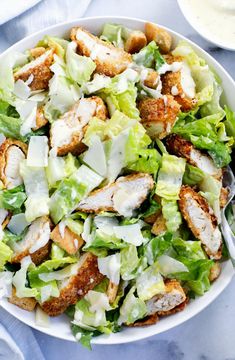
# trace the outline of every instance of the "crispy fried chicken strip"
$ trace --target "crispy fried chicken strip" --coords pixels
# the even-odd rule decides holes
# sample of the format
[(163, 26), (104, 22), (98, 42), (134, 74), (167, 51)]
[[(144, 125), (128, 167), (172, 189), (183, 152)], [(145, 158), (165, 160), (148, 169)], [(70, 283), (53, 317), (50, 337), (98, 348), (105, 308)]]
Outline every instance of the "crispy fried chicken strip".
[(130, 216), (133, 210), (138, 208), (146, 198), (148, 194), (152, 189), (154, 185), (152, 177), (148, 174), (140, 173), (129, 175), (124, 177), (120, 177), (117, 181), (110, 185), (104, 187), (100, 189), (94, 191), (85, 199), (80, 202), (78, 206), (78, 210), (85, 212), (92, 213), (98, 213), (104, 211), (109, 211), (116, 212), (124, 216)]
[(15, 305), (19, 307), (20, 308), (24, 309), (24, 310), (32, 312), (34, 310), (37, 303), (37, 301), (33, 298), (26, 298), (28, 297), (19, 298), (16, 294), (16, 290), (14, 286), (12, 289), (12, 294), (10, 298), (8, 300), (10, 303)]
[(200, 150), (196, 149), (193, 144), (185, 139), (179, 135), (175, 134), (172, 134), (167, 137), (166, 144), (168, 151), (172, 154), (182, 157), (186, 158), (187, 162), (192, 165), (197, 167), (206, 173), (220, 179), (222, 175), (222, 171), (216, 167), (212, 159), (208, 154), (204, 153)]
[(68, 254), (73, 255), (80, 249), (84, 242), (82, 238), (73, 232), (66, 226), (65, 226), (64, 230), (60, 231), (60, 224), (59, 224), (52, 230), (50, 238), (64, 250), (68, 253)]
[(52, 64), (54, 60), (54, 51), (53, 49), (49, 49), (41, 55), (37, 57), (36, 58), (36, 59), (26, 64), (17, 71), (14, 75), (15, 81), (19, 80), (20, 79), (24, 81), (27, 81), (32, 74), (32, 80), (29, 86), (32, 90), (40, 90), (47, 89), (48, 87), (49, 80), (50, 80), (53, 74), (50, 69), (50, 67)]
[(216, 217), (204, 197), (203, 197), (189, 186), (182, 186), (179, 196), (180, 197), (179, 204), (180, 209), (183, 216), (192, 232), (196, 238), (200, 240), (204, 249), (208, 256), (212, 259), (220, 259), (222, 255), (221, 252), (222, 240), (222, 236), (218, 227), (217, 221)]
[(165, 280), (165, 292), (161, 294), (159, 294), (155, 296), (151, 299), (146, 302), (147, 309), (148, 311), (148, 315), (152, 315), (155, 314), (163, 316), (164, 315), (168, 315), (172, 312), (173, 314), (175, 309), (186, 301), (186, 295), (183, 289), (178, 281), (174, 279), (171, 280)]
[(79, 54), (84, 55), (91, 58), (96, 64), (96, 73), (103, 74), (112, 77), (119, 74), (124, 71), (127, 67), (132, 61), (131, 55), (126, 52), (121, 48), (117, 48), (111, 44), (107, 43), (85, 30), (80, 27), (74, 27), (71, 32), (71, 39), (77, 43), (77, 50)]
[(50, 240), (49, 242), (50, 236), (50, 220), (46, 215), (37, 219), (31, 223), (26, 234), (21, 241), (15, 242), (10, 245), (13, 251), (14, 251), (11, 262), (14, 263), (19, 263), (26, 256), (30, 255), (33, 262), (37, 265), (39, 264), (49, 256), (50, 250)]
[(23, 179), (20, 175), (20, 162), (26, 158), (27, 150), (27, 145), (20, 141), (8, 138), (1, 144), (0, 149), (0, 177), (5, 187), (8, 189), (21, 185), (23, 183)]
[(97, 257), (90, 253), (85, 253), (79, 260), (77, 266), (77, 274), (72, 276), (68, 280), (60, 281), (59, 287), (60, 293), (59, 297), (54, 297), (46, 301), (41, 304), (42, 309), (50, 316), (57, 316), (61, 314), (66, 310), (68, 306), (75, 304), (78, 300), (84, 297), (88, 291), (92, 289), (103, 280), (104, 276), (99, 272), (97, 262)]
[(171, 95), (165, 95), (165, 97), (156, 99), (152, 98), (147, 98), (140, 101), (139, 106), (141, 121), (147, 132), (149, 136), (153, 139), (157, 138), (162, 139), (169, 134), (177, 118), (177, 116), (180, 110), (180, 105), (175, 101)]
[(33, 131), (35, 131), (44, 126), (48, 123), (48, 121), (45, 116), (44, 113), (43, 106), (41, 106), (37, 108), (36, 117), (36, 125), (33, 129)]
[(52, 148), (57, 148), (57, 155), (65, 155), (70, 152), (77, 155), (84, 151), (86, 148), (82, 141), (85, 131), (86, 126), (89, 122), (92, 117), (96, 116), (104, 121), (107, 117), (107, 110), (105, 105), (102, 99), (96, 96), (88, 98), (84, 98), (80, 100), (67, 112), (63, 115), (51, 125), (50, 134), (50, 144)]

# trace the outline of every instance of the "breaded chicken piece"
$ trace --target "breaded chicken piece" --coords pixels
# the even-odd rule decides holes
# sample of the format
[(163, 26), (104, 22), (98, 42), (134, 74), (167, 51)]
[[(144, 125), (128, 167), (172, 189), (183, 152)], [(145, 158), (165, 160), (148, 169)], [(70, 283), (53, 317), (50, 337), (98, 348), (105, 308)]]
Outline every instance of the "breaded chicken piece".
[(179, 135), (175, 134), (172, 134), (167, 137), (166, 142), (166, 146), (169, 153), (186, 159), (188, 163), (192, 165), (197, 167), (206, 173), (213, 176), (218, 179), (220, 179), (222, 175), (222, 170), (216, 167), (212, 159), (208, 154), (204, 153), (200, 150), (195, 148), (193, 144)]
[(210, 271), (209, 278), (210, 282), (212, 282), (216, 280), (219, 276), (221, 272), (221, 266), (219, 262), (215, 262), (211, 268)]
[(169, 53), (163, 56), (167, 64), (171, 65), (172, 64), (175, 62), (183, 62), (184, 60), (185, 59), (181, 56), (177, 56), (172, 54), (173, 53)]
[(39, 264), (49, 256), (51, 244), (49, 240), (50, 238), (50, 221), (47, 216), (43, 216), (33, 221), (29, 227), (27, 232), (21, 241), (11, 243), (10, 246), (14, 252), (12, 256), (11, 263), (19, 263), (26, 256), (30, 255), (33, 263), (37, 265)]
[(126, 41), (124, 46), (124, 50), (129, 53), (132, 54), (139, 52), (142, 48), (146, 46), (147, 42), (147, 39), (144, 33), (141, 31), (136, 30), (136, 31), (131, 32)]
[(221, 253), (222, 241), (222, 236), (217, 223), (217, 219), (205, 198), (198, 193), (189, 186), (182, 186), (180, 191), (179, 198), (180, 198), (179, 203), (180, 210), (189, 227), (196, 238), (200, 240), (204, 249), (208, 256), (212, 259), (220, 259), (222, 255)]
[(78, 300), (84, 297), (88, 291), (92, 289), (103, 280), (104, 276), (98, 271), (97, 257), (90, 253), (86, 253), (79, 259), (77, 267), (77, 274), (72, 276), (67, 280), (61, 281), (59, 287), (60, 293), (59, 297), (54, 297), (46, 301), (41, 304), (42, 309), (50, 316), (57, 316), (61, 314), (66, 310), (68, 306), (75, 304)]
[(165, 220), (162, 214), (159, 214), (156, 218), (156, 219), (152, 227), (151, 232), (155, 235), (157, 236), (163, 233), (167, 230)]
[(157, 138), (162, 139), (170, 133), (180, 111), (180, 106), (174, 99), (171, 95), (166, 95), (162, 98), (155, 99), (153, 98), (147, 98), (140, 101), (139, 106), (141, 121), (147, 132), (149, 136), (153, 139)]
[(152, 41), (155, 41), (159, 47), (160, 51), (164, 54), (168, 53), (170, 51), (172, 43), (172, 38), (171, 36), (166, 30), (159, 27), (155, 24), (146, 22), (148, 23), (145, 24), (145, 32), (147, 39), (148, 43)]
[(121, 215), (126, 216), (131, 216), (133, 210), (138, 208), (146, 198), (149, 192), (153, 189), (154, 183), (152, 178), (149, 174), (141, 173), (130, 175), (123, 177), (118, 178), (115, 182), (100, 189), (94, 191), (85, 199), (80, 202), (78, 206), (78, 210), (89, 213), (98, 213), (104, 211), (109, 211), (116, 212)]
[(8, 138), (1, 144), (0, 149), (0, 178), (6, 188), (9, 189), (13, 188), (22, 184), (23, 180), (20, 174), (20, 162), (26, 158), (27, 150), (27, 145), (20, 141)]
[(80, 249), (84, 242), (82, 238), (73, 232), (66, 226), (65, 227), (61, 232), (60, 228), (61, 224), (57, 224), (51, 233), (50, 238), (64, 250), (68, 253), (68, 254), (73, 255)]
[(24, 80), (22, 81), (27, 81), (32, 74), (32, 80), (29, 86), (31, 90), (43, 90), (48, 88), (48, 85), (49, 81), (53, 75), (53, 74), (50, 69), (50, 67), (52, 64), (54, 60), (53, 53), (54, 55), (54, 49), (50, 49), (35, 59), (30, 62), (26, 64), (17, 71), (15, 72), (14, 76), (15, 82), (19, 79)]
[(224, 208), (226, 206), (227, 202), (228, 202), (229, 190), (228, 188), (223, 187), (221, 188), (220, 199), (220, 208)]
[(104, 120), (107, 118), (107, 109), (102, 99), (96, 96), (93, 96), (89, 98), (83, 98), (78, 101), (72, 108), (58, 119), (51, 124), (50, 135), (50, 144), (52, 148), (57, 148), (57, 155), (65, 155), (70, 152), (75, 155), (78, 155), (86, 149), (86, 146), (82, 142), (84, 135), (86, 127), (90, 120), (93, 116), (97, 116), (99, 119)]
[(36, 117), (36, 126), (31, 130), (35, 131), (44, 126), (48, 123), (48, 121), (45, 116), (44, 113), (43, 106), (41, 106), (37, 108)]
[(15, 305), (27, 311), (33, 312), (32, 311), (34, 310), (37, 303), (37, 301), (33, 298), (26, 297), (20, 298), (16, 295), (16, 291), (15, 287), (12, 287), (12, 294), (10, 298), (8, 300), (10, 303)]
[(183, 304), (186, 300), (186, 295), (183, 289), (178, 281), (174, 279), (170, 280), (169, 279), (164, 281), (165, 285), (165, 291), (162, 293), (155, 296), (151, 299), (146, 302), (147, 309), (148, 311), (148, 315), (154, 315), (152, 314), (163, 315), (167, 315), (177, 307), (181, 304)]
[(109, 301), (110, 305), (111, 304), (115, 301), (117, 294), (119, 286), (119, 285), (114, 284), (113, 282), (109, 281), (108, 289), (107, 290), (107, 294)]
[(71, 39), (77, 43), (77, 50), (79, 54), (84, 55), (91, 58), (96, 64), (96, 73), (103, 74), (112, 77), (119, 74), (125, 70), (132, 61), (132, 56), (120, 48), (117, 48), (111, 44), (106, 42), (102, 40), (85, 30), (80, 27), (74, 27), (71, 32)]
[(175, 101), (177, 101), (181, 106), (181, 111), (185, 112), (189, 111), (195, 107), (197, 102), (195, 98), (188, 98), (185, 94), (182, 87), (181, 82), (182, 76), (180, 71), (176, 71), (178, 72), (168, 72), (165, 74), (161, 76), (162, 84), (162, 94), (166, 95), (170, 95), (174, 96)]
[(159, 320), (159, 318), (157, 314), (157, 313), (150, 315), (144, 318), (145, 319), (138, 320), (132, 324), (128, 325), (125, 326), (132, 327), (140, 327), (152, 325), (156, 324)]

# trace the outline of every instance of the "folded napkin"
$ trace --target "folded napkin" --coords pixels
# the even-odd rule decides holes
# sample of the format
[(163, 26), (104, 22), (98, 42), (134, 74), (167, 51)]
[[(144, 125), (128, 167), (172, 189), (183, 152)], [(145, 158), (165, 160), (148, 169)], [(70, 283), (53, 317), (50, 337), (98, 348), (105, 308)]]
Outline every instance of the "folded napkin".
[(28, 1), (22, 0), (8, 0), (6, 1), (2, 1), (1, 4), (0, 20), (0, 24), (2, 24), (22, 13), (27, 10), (33, 6), (41, 0), (26, 0)]
[[(0, 31), (1, 35), (0, 40), (0, 52), (4, 50), (17, 41), (34, 32), (49, 26), (63, 21), (76, 19), (83, 16), (91, 0), (42, 0), (41, 2), (37, 1), (27, 1), (29, 2), (39, 3), (31, 9), (14, 19), (0, 26)], [(10, 315), (0, 307), (0, 360), (27, 360), (31, 359), (36, 360), (45, 360), (40, 348), (30, 327), (29, 327)], [(18, 2), (22, 2), (27, 3), (26, 1), (16, 0)], [(6, 3), (10, 1), (16, 2), (12, 0), (6, 0)], [(30, 7), (25, 6), (25, 10)], [(17, 12), (12, 16), (19, 14)], [(2, 18), (0, 15), (0, 23)]]
[[(92, 0), (41, 0), (38, 4), (29, 10), (18, 16), (14, 19), (1, 26), (0, 27), (0, 53), (6, 49), (11, 45), (23, 38), (39, 30), (49, 26), (57, 23), (75, 19), (83, 16), (85, 12), (91, 1)], [(25, 3), (32, 1), (20, 0), (14, 0), (20, 3), (21, 1)], [(5, 0), (6, 3), (13, 0)], [(34, 1), (35, 3), (40, 0)]]

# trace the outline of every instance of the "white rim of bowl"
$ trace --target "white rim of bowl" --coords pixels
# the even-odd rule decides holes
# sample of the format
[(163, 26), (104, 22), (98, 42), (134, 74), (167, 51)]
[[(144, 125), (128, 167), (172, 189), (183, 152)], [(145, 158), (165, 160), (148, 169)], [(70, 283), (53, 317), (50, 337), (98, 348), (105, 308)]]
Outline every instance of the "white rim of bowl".
[[(183, 311), (179, 313), (181, 315), (176, 324), (170, 327), (166, 324), (160, 332), (156, 332), (155, 328), (149, 326), (148, 329), (150, 329), (147, 334), (144, 332), (137, 334), (134, 339), (124, 338), (124, 337), (118, 340), (115, 339), (115, 335), (111, 338), (102, 334), (101, 337), (92, 339), (91, 343), (97, 345), (112, 345), (133, 342), (145, 339), (172, 329), (178, 326), (197, 315), (214, 301), (225, 289), (231, 281), (234, 275), (234, 270), (229, 259), (228, 261), (227, 259), (224, 271), (226, 271), (226, 277), (224, 282), (214, 289), (213, 297), (209, 298), (206, 302), (203, 302), (195, 308), (188, 314)], [(137, 18), (122, 16), (94, 16), (90, 17), (79, 18), (69, 21), (65, 21), (48, 27), (38, 31), (24, 38), (17, 42), (0, 54), (0, 58), (6, 55), (25, 42), (43, 34), (48, 31), (51, 31), (60, 27), (66, 26), (70, 27), (75, 25), (82, 21), (103, 20), (105, 24), (106, 18), (113, 22), (122, 22), (122, 20), (129, 21), (135, 21), (144, 24), (150, 21)], [(183, 40), (187, 41), (193, 48), (199, 51), (209, 58), (213, 62), (215, 62), (217, 66), (229, 79), (235, 88), (235, 82), (229, 73), (223, 67), (223, 66), (208, 53), (195, 43), (179, 33), (163, 25), (159, 24), (160, 27), (170, 32), (174, 36), (179, 37)], [(66, 337), (59, 334), (51, 334), (49, 329), (45, 328), (41, 328), (35, 324), (22, 318), (19, 320), (36, 330), (56, 338), (76, 342), (76, 341), (72, 334)], [(13, 316), (16, 317), (14, 311), (8, 308), (9, 303), (5, 301), (0, 301), (0, 306)], [(210, 290), (206, 293), (209, 294)], [(173, 315), (177, 317), (177, 314)]]
[[(179, 7), (184, 17), (188, 23), (188, 24), (192, 26), (193, 28), (199, 35), (212, 44), (213, 44), (223, 49), (231, 51), (235, 51), (235, 47), (231, 47), (227, 46), (222, 43), (218, 41), (216, 41), (211, 38), (202, 31), (203, 27), (200, 27), (199, 21), (198, 23), (196, 19), (193, 15), (193, 12), (188, 11), (184, 5), (183, 1), (181, 0), (177, 0)], [(199, 1), (201, 0), (197, 0)]]

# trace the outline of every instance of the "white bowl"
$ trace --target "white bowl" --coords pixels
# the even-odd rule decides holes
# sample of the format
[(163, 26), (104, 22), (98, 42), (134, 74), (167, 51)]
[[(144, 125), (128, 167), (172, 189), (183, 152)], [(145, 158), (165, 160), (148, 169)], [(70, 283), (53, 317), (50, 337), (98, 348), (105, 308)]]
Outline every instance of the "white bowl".
[[(206, 26), (202, 26), (204, 25), (199, 21), (197, 16), (191, 8), (189, 2), (185, 2), (184, 0), (177, 0), (180, 8), (185, 18), (192, 27), (205, 39), (213, 44), (214, 44), (221, 48), (232, 51), (235, 51), (235, 47), (233, 46), (228, 46), (227, 43), (223, 43), (223, 42), (218, 40), (213, 34), (213, 33), (207, 30)], [(204, 1), (202, 0), (197, 0), (200, 1)], [(210, 14), (208, 14), (209, 18)], [(223, 31), (223, 29), (220, 30)]]
[[(211, 287), (211, 288), (205, 295), (190, 302), (184, 311), (168, 317), (163, 318), (155, 325), (142, 328), (124, 328), (121, 332), (107, 336), (103, 335), (92, 340), (94, 344), (116, 344), (129, 342), (138, 340), (161, 333), (174, 327), (193, 317), (211, 303), (226, 287), (230, 282), (233, 276), (233, 268), (230, 261), (223, 262), (222, 271), (220, 276)], [(46, 34), (57, 36), (62, 36), (67, 37), (71, 28), (76, 25), (80, 25), (94, 33), (100, 33), (102, 25), (106, 22), (120, 23), (128, 27), (135, 29), (143, 30), (146, 21), (132, 18), (118, 17), (91, 17), (63, 23), (48, 28), (34, 34), (20, 41), (0, 55), (0, 58), (13, 51), (23, 51), (33, 46)], [(68, 318), (64, 315), (51, 319), (51, 326), (48, 328), (40, 327), (35, 324), (35, 317), (34, 313), (27, 312), (11, 304), (7, 300), (3, 300), (0, 304), (6, 310), (18, 319), (30, 326), (49, 335), (66, 340), (75, 341), (70, 329)], [(198, 54), (203, 57), (216, 72), (222, 80), (222, 85), (224, 89), (224, 95), (223, 99), (231, 108), (235, 110), (235, 100), (234, 96), (235, 90), (235, 83), (228, 73), (208, 54), (199, 47), (190, 41), (188, 41)], [(172, 36), (175, 44), (182, 39), (186, 40), (183, 36), (171, 30), (166, 28)]]

